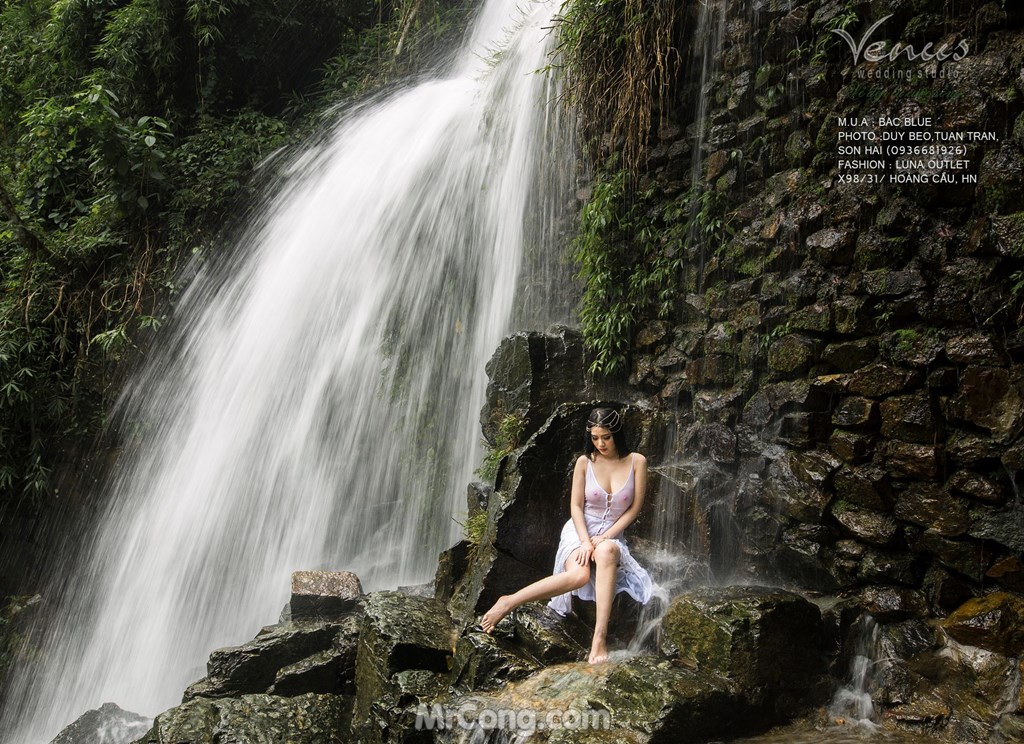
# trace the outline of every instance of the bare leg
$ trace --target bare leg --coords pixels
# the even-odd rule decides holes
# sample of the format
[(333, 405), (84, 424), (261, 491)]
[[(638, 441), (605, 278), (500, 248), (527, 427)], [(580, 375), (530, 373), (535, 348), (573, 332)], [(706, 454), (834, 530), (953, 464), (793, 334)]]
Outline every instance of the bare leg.
[(581, 587), (589, 581), (590, 566), (580, 566), (576, 561), (577, 550), (573, 552), (566, 561), (564, 572), (549, 576), (530, 584), (511, 595), (502, 595), (483, 616), (480, 623), (484, 632), (491, 633), (501, 619), (514, 609), (526, 602), (550, 598)]
[(594, 632), (589, 660), (591, 664), (606, 661), (608, 657), (606, 637), (615, 590), (616, 576), (620, 552), (618, 546), (612, 542), (605, 541), (599, 544), (595, 551), (594, 559), (596, 566), (595, 588), (596, 592), (596, 612)]

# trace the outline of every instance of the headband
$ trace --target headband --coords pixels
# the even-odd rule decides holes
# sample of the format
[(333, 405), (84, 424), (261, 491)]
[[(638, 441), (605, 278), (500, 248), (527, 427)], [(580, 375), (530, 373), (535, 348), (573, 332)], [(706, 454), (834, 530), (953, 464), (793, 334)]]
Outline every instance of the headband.
[(604, 419), (595, 421), (587, 419), (587, 431), (595, 427), (600, 427), (608, 429), (612, 433), (617, 433), (621, 428), (621, 419), (617, 411), (612, 410), (605, 416), (598, 416), (598, 419)]

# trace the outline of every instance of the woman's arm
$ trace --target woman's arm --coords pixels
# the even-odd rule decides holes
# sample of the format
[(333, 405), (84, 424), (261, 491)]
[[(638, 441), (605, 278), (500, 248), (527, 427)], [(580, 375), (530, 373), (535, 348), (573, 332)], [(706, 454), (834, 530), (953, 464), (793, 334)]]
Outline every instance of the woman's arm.
[(584, 517), (585, 489), (587, 460), (586, 456), (580, 456), (577, 461), (574, 470), (571, 490), (570, 507), (571, 517), (581, 542), (581, 546), (576, 555), (576, 563), (584, 566), (588, 565), (592, 556), (594, 546), (589, 535)]
[(625, 530), (638, 516), (642, 508), (646, 491), (647, 475), (647, 462), (645, 456), (635, 452), (633, 465), (634, 471), (634, 497), (630, 506), (612, 525), (593, 541), (598, 542), (604, 539), (618, 538)]

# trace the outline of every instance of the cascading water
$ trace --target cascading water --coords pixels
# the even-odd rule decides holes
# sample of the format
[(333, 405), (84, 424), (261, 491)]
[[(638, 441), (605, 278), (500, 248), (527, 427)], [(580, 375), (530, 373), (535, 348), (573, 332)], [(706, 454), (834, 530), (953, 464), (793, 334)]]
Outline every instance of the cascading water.
[(213, 648), (247, 641), (259, 626), (275, 619), (287, 596), (291, 571), (315, 567), (355, 570), (369, 589), (423, 581), (431, 577), (438, 553), (454, 540), (465, 485), (480, 459), (478, 416), (486, 382), (483, 366), (510, 325), (525, 241), (536, 247), (554, 232), (546, 222), (565, 201), (554, 186), (572, 170), (570, 145), (558, 143), (557, 86), (546, 73), (556, 3), (487, 0), (450, 74), (375, 100), (348, 116), (321, 147), (295, 160), (284, 186), (227, 271), (200, 273), (177, 312), (180, 331), (130, 388), (125, 416), (138, 430), (109, 487), (107, 511), (80, 567), (61, 566), (65, 587), (39, 663), (17, 670), (3, 718), (5, 741), (44, 742), (78, 714), (107, 700), (151, 716), (176, 703)]

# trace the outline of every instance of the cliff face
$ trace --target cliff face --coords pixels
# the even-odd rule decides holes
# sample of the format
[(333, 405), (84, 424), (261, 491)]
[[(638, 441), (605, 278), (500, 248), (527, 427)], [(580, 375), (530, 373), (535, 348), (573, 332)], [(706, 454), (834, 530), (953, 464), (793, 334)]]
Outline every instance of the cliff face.
[[(630, 384), (674, 414), (674, 434), (663, 469), (690, 472), (681, 494), (696, 499), (695, 530), (681, 537), (706, 554), (718, 577), (755, 576), (826, 592), (884, 585), (902, 606), (945, 614), (968, 597), (995, 587), (1024, 587), (1017, 491), (1024, 450), (1020, 437), (1024, 416), (1023, 338), (1019, 331), (1024, 243), (1022, 192), (1024, 13), (992, 1), (979, 9), (940, 2), (796, 2), (695, 3), (680, 14), (685, 63), (632, 189), (603, 240), (624, 256), (626, 282), (650, 272), (638, 249), (652, 232), (664, 255), (676, 257), (682, 284), (670, 309), (636, 322), (628, 363)], [(615, 147), (596, 183), (612, 182)]]

